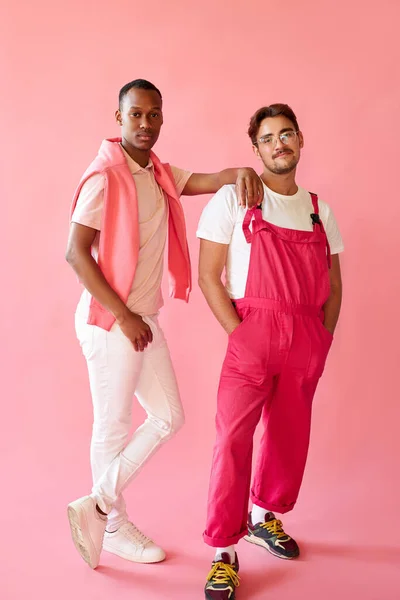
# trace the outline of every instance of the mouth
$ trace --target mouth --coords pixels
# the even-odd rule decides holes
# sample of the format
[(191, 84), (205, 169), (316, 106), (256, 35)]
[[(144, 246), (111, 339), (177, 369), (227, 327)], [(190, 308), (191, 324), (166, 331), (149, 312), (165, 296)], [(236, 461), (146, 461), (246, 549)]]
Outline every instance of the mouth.
[(293, 153), (290, 151), (284, 151), (277, 153), (274, 157), (274, 159), (281, 158), (288, 156), (289, 156)]
[(153, 135), (152, 134), (144, 133), (139, 133), (141, 134), (137, 134), (137, 138), (142, 141), (147, 142), (152, 140), (153, 139)]

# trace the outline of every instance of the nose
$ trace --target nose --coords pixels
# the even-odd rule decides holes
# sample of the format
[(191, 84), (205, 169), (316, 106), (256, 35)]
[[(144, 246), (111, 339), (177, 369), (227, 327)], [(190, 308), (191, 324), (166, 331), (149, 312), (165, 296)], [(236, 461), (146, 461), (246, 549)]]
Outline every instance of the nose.
[(143, 129), (148, 130), (146, 129), (151, 129), (150, 121), (148, 119), (146, 115), (142, 115), (140, 123), (140, 128)]
[(275, 151), (279, 150), (285, 147), (285, 145), (281, 140), (279, 136), (276, 136), (275, 139)]

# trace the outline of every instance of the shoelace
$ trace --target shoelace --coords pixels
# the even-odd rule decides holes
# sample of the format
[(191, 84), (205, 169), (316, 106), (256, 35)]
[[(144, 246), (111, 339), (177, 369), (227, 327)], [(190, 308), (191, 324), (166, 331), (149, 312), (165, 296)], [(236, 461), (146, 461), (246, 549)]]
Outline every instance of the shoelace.
[(274, 519), (272, 520), (271, 520), (261, 524), (260, 526), (265, 529), (270, 533), (273, 535), (276, 535), (278, 539), (287, 538), (287, 542), (290, 538), (290, 536), (289, 536), (284, 532), (283, 528), (282, 523), (280, 520)]
[(228, 584), (232, 582), (236, 587), (240, 585), (240, 580), (238, 575), (236, 571), (232, 565), (225, 563), (221, 561), (217, 561), (213, 566), (207, 578), (207, 582), (213, 580), (213, 583), (218, 584)]
[(139, 545), (144, 546), (152, 541), (144, 534), (134, 525), (131, 523), (124, 528), (124, 534), (132, 541)]

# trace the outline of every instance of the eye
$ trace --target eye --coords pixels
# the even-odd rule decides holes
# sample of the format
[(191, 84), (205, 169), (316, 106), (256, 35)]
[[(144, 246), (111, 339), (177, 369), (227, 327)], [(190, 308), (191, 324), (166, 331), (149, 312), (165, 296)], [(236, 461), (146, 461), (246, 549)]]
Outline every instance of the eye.
[(260, 137), (260, 142), (264, 144), (271, 144), (273, 140), (272, 136), (266, 136), (261, 138)]
[(281, 134), (280, 138), (282, 142), (282, 143), (287, 144), (292, 141), (295, 137), (296, 136), (296, 132), (292, 131), (288, 131), (283, 134)]
[(161, 115), (159, 113), (155, 112), (156, 113), (152, 113), (151, 116), (153, 118), (157, 118)]
[(141, 116), (142, 115), (138, 112), (133, 112), (135, 113), (131, 113), (130, 116), (133, 117), (137, 118)]

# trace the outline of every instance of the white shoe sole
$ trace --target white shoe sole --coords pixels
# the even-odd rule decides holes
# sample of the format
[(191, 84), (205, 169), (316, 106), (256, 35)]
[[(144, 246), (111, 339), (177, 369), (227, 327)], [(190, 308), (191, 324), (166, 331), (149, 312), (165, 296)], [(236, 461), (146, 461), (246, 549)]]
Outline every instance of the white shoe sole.
[(146, 559), (142, 557), (134, 557), (131, 555), (125, 553), (114, 548), (113, 546), (109, 545), (104, 541), (103, 544), (103, 550), (118, 556), (126, 560), (137, 563), (146, 564), (153, 564), (165, 561), (166, 556), (160, 559)]
[(275, 552), (262, 540), (261, 540), (255, 536), (250, 536), (246, 535), (243, 539), (248, 542), (259, 546), (265, 549), (274, 556), (285, 560), (293, 560), (297, 558), (299, 557), (297, 556), (290, 557), (286, 556), (282, 556), (281, 554)]
[(94, 544), (88, 533), (84, 534), (88, 531), (88, 525), (86, 515), (79, 502), (73, 502), (68, 505), (68, 517), (71, 531), (72, 539), (77, 550), (85, 562), (93, 569), (97, 567), (99, 562)]

